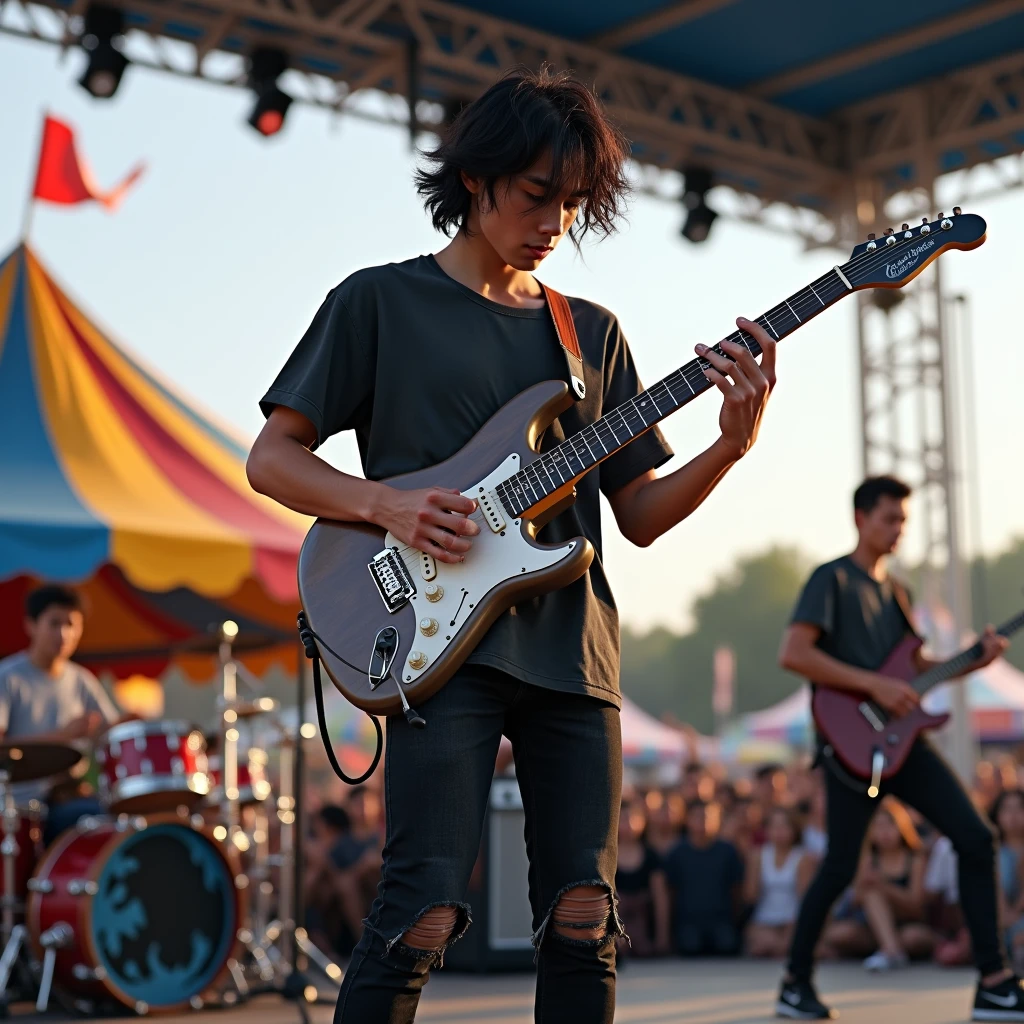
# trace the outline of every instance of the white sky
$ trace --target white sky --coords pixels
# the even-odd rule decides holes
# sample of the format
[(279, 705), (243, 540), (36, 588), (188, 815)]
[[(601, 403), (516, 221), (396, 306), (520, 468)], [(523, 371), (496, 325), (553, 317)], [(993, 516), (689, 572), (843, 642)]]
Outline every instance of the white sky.
[[(0, 252), (18, 240), (43, 109), (70, 120), (99, 182), (109, 187), (142, 157), (150, 171), (113, 217), (94, 207), (37, 207), (32, 244), (57, 277), (112, 334), (249, 437), (262, 423), (256, 403), (329, 289), (353, 270), (441, 248), (410, 187), (413, 158), (403, 131), (293, 106), (281, 136), (265, 142), (245, 124), (251, 98), (244, 93), (130, 68), (113, 102), (95, 102), (76, 85), (81, 55), (72, 53), (61, 66), (53, 49), (0, 36), (0, 184)], [(693, 517), (647, 550), (636, 550), (618, 536), (610, 515), (606, 518), (606, 557), (624, 620), (636, 626), (684, 625), (689, 602), (738, 556), (776, 542), (797, 544), (814, 557), (830, 558), (852, 545), (848, 497), (859, 476), (855, 303), (851, 299), (826, 313), (788, 340), (780, 350), (779, 383), (756, 446)], [(737, 314), (755, 317), (841, 261), (830, 251), (803, 253), (798, 242), (748, 225), (718, 221), (708, 243), (694, 247), (679, 238), (680, 212), (671, 205), (638, 196), (623, 233), (576, 258), (567, 244), (544, 264), (544, 279), (564, 292), (594, 299), (618, 313), (647, 384), (690, 359), (695, 341), (712, 342), (728, 333)], [(983, 547), (992, 552), (1024, 530), (1024, 487), (1019, 450), (1024, 347), (1020, 342), (1019, 263), (1015, 242), (1024, 227), (1024, 196), (1012, 193), (975, 210), (989, 220), (989, 242), (975, 253), (943, 256), (947, 288), (969, 294), (974, 314)], [(663, 427), (677, 454), (667, 472), (717, 437), (718, 402), (710, 395), (669, 419)], [(359, 471), (353, 442), (339, 437), (326, 446), (328, 457), (347, 470)]]

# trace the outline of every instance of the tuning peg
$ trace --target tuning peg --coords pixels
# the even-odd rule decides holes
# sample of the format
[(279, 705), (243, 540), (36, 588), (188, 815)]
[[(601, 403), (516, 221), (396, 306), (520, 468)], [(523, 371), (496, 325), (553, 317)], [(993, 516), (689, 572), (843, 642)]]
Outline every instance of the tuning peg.
[(895, 245), (896, 243), (894, 229), (890, 227), (885, 230), (885, 242), (887, 246)]
[(869, 251), (873, 251), (877, 249), (878, 245), (876, 241), (876, 237), (875, 233), (869, 233), (868, 238), (866, 249)]
[(922, 217), (922, 224), (925, 225), (929, 223), (929, 220), (927, 216)]
[(962, 210), (959, 206), (955, 206), (953, 209), (953, 216), (957, 216), (961, 215), (962, 211)]
[(901, 230), (906, 231), (909, 229), (909, 224), (905, 222), (901, 225)]
[(869, 233), (867, 237), (869, 241), (872, 241), (876, 239), (876, 234), (874, 233)]
[(894, 229), (890, 227), (886, 229), (885, 230), (884, 234), (888, 236), (894, 234)]
[(944, 213), (940, 210), (937, 215), (937, 219), (941, 220), (944, 216)]
[(930, 234), (931, 230), (929, 222), (927, 217), (922, 217), (922, 225), (920, 229), (920, 234), (925, 235)]

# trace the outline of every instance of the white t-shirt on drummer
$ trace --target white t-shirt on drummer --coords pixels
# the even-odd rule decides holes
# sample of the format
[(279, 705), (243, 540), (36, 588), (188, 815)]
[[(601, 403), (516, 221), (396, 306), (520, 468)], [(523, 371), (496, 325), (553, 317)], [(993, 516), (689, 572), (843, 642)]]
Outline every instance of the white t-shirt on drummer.
[[(55, 678), (37, 667), (24, 651), (0, 661), (0, 729), (9, 738), (26, 738), (59, 730), (87, 713), (98, 712), (109, 722), (114, 722), (119, 716), (113, 704), (94, 675), (82, 666), (69, 662), (60, 676)], [(23, 783), (14, 787), (17, 801), (44, 798), (50, 785), (44, 780), (39, 782)]]

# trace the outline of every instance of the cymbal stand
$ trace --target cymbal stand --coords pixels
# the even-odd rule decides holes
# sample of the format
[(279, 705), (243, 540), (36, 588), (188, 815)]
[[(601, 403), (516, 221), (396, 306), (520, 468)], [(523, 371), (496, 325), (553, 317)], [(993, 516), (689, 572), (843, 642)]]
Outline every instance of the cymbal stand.
[[(318, 993), (305, 971), (307, 962), (312, 962), (331, 983), (340, 984), (342, 969), (311, 941), (301, 924), (303, 867), (301, 854), (302, 744), (301, 730), (304, 705), (304, 686), (298, 688), (298, 713), (295, 730), (283, 729), (278, 747), (280, 754), (277, 815), (280, 826), (280, 852), (267, 860), (279, 870), (277, 917), (269, 922), (257, 941), (274, 965), (275, 980), (280, 979), (279, 985), (273, 986), (285, 997), (296, 1001), (302, 1020), (307, 1024), (309, 1019), (306, 1003), (318, 1000)], [(303, 667), (300, 659), (300, 674)]]
[(221, 715), (222, 813), (227, 829), (227, 842), (232, 843), (239, 828), (238, 751), (239, 732), (237, 726), (237, 668), (232, 655), (232, 645), (238, 634), (238, 625), (229, 619), (220, 626), (219, 658), (221, 671), (222, 685)]

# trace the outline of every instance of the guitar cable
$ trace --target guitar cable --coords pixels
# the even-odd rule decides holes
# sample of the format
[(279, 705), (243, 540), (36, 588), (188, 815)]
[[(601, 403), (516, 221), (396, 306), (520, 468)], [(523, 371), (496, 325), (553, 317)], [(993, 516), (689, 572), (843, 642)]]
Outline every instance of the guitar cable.
[[(360, 674), (364, 671), (337, 654), (311, 627), (304, 611), (300, 611), (297, 617), (298, 634), (306, 657), (312, 661), (313, 687), (320, 734), (330, 764), (336, 775), (348, 785), (358, 785), (368, 780), (378, 766), (383, 750), (383, 732), (378, 718), (366, 712), (374, 726), (376, 734), (376, 747), (371, 764), (362, 775), (352, 778), (345, 773), (338, 762), (329, 738), (324, 707), (320, 666), (321, 661), (317, 643), (346, 667)], [(405, 716), (412, 727), (422, 729), (427, 723), (403, 700)], [(390, 671), (390, 662), (386, 661), (381, 676), (381, 682), (389, 676), (394, 679), (401, 695), (404, 699), (400, 683)]]

